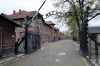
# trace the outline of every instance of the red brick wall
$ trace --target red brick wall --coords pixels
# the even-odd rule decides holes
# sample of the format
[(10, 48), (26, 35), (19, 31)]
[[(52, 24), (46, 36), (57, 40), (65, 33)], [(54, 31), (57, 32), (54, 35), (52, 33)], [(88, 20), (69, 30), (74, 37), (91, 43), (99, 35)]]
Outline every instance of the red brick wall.
[(66, 39), (66, 35), (61, 33), (59, 33), (59, 36), (60, 40), (65, 40)]
[[(34, 27), (29, 27), (29, 29), (28, 30), (33, 32), (37, 32), (37, 29), (36, 28), (32, 28), (35, 27), (39, 26), (40, 28), (41, 42), (51, 42), (52, 41), (52, 37), (54, 36), (54, 27), (52, 30), (52, 27), (45, 23), (43, 23), (41, 19), (36, 19), (32, 21), (31, 26), (32, 26)], [(20, 39), (20, 32), (24, 32), (25, 31), (24, 28), (17, 27), (15, 31), (16, 33), (16, 41), (17, 41), (19, 37)], [(52, 34), (53, 32), (53, 35)]]
[(54, 33), (55, 41), (59, 40), (58, 39), (58, 34), (59, 30), (55, 29), (54, 28)]
[[(40, 32), (41, 42), (49, 42), (57, 40), (58, 34), (57, 36), (57, 32), (54, 31), (54, 24), (52, 25), (46, 24), (48, 23), (43, 23), (41, 18), (39, 19), (36, 18), (36, 19), (32, 21), (31, 25), (32, 27), (28, 27), (30, 28), (28, 30), (33, 32), (37, 32), (37, 29), (36, 28), (32, 28), (35, 27), (39, 26), (40, 28)], [(17, 27), (15, 31), (16, 33), (16, 41), (17, 41), (19, 37), (20, 39), (20, 33), (25, 31), (24, 28)], [(17, 23), (21, 21), (22, 21), (24, 20), (19, 20), (21, 19), (17, 20), (16, 19)]]
[(45, 22), (43, 25), (43, 31), (41, 28), (42, 38), (43, 42), (51, 42), (51, 37), (52, 27), (48, 26)]

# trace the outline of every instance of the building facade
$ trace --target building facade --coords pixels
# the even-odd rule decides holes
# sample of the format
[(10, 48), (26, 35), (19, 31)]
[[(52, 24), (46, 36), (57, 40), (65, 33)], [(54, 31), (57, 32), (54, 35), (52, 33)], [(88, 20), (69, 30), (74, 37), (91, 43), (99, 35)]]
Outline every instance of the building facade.
[[(58, 36), (59, 29), (55, 27), (54, 28), (55, 24), (51, 21), (45, 21), (40, 13), (38, 13), (38, 14), (35, 18), (31, 23), (28, 29), (30, 31), (35, 32), (33, 33), (37, 32), (36, 26), (37, 28), (39, 26), (40, 33), (41, 39), (40, 38), (41, 42), (45, 43), (43, 42), (51, 42), (59, 40), (58, 39), (59, 34)], [(16, 33), (16, 39), (17, 41), (19, 37), (20, 38), (21, 33), (25, 31), (25, 29), (23, 28), (25, 25), (24, 21), (25, 23), (25, 18), (27, 15), (30, 20), (33, 16), (34, 16), (37, 11), (31, 11), (19, 10), (19, 12), (16, 12), (14, 9), (13, 14), (8, 15), (11, 19), (12, 17), (12, 21), (13, 20), (17, 23), (21, 25), (21, 27), (17, 27), (15, 31)]]
[(19, 25), (9, 18), (4, 14), (0, 14), (0, 57), (5, 57), (13, 54), (14, 56), (15, 44), (15, 39), (16, 41), (15, 37), (16, 37), (15, 31), (15, 27), (18, 27)]
[(59, 30), (58, 28), (54, 27), (54, 41), (57, 41), (58, 40), (58, 36)]
[[(25, 22), (25, 18), (28, 17), (29, 20), (35, 15), (36, 11), (31, 11), (19, 10), (19, 12), (13, 11), (13, 14), (8, 15), (11, 19), (12, 17), (12, 21), (13, 20), (17, 23), (21, 25), (21, 27), (17, 27), (15, 31), (16, 33), (16, 40), (17, 42), (18, 38), (20, 38), (21, 33), (25, 32), (25, 31), (24, 27), (26, 23), (27, 23), (29, 22)], [(44, 21), (41, 14), (39, 13), (31, 23), (28, 29), (28, 31), (30, 31), (34, 33), (38, 32), (37, 31), (37, 30), (38, 25), (40, 29), (41, 27), (40, 31), (41, 31), (43, 23), (44, 23)], [(40, 32), (40, 34), (41, 34), (41, 33)]]
[(46, 23), (52, 27), (51, 34), (51, 40), (52, 42), (55, 41), (55, 35), (54, 28), (55, 24), (51, 21), (45, 21)]
[(66, 39), (66, 35), (60, 32), (58, 34), (58, 39), (61, 40), (65, 40)]

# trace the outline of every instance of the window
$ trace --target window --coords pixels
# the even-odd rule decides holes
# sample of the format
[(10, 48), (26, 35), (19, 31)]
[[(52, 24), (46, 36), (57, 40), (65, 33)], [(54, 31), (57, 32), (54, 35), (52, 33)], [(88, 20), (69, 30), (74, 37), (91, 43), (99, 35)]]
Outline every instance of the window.
[(43, 39), (44, 37), (44, 32), (43, 34)]
[(44, 24), (42, 24), (43, 27), (42, 27), (44, 31)]
[(46, 30), (46, 25), (45, 27), (45, 32)]
[(42, 17), (39, 15), (38, 14), (37, 19), (40, 19)]
[(23, 21), (20, 21), (20, 24), (22, 28), (23, 26)]
[(38, 21), (36, 21), (36, 28), (39, 24)]
[(41, 28), (41, 22), (40, 24), (40, 30)]

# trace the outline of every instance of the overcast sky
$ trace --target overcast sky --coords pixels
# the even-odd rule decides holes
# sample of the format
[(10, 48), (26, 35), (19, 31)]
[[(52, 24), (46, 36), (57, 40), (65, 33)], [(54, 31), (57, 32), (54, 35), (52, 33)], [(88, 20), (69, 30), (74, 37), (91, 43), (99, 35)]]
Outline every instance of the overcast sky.
[[(29, 11), (39, 10), (38, 9), (44, 1), (45, 0), (0, 0), (0, 13), (10, 14), (14, 13), (13, 12), (14, 9), (17, 13), (19, 10), (19, 9)], [(42, 15), (47, 13), (51, 11), (55, 11), (56, 9), (53, 7), (52, 2), (54, 0), (47, 0), (41, 10), (39, 11)], [(56, 22), (56, 21), (57, 20), (55, 20), (51, 17), (50, 17), (45, 20), (50, 20), (54, 22), (55, 23), (56, 23), (56, 26), (57, 27), (61, 30), (60, 31), (68, 30), (67, 29), (65, 25), (63, 26), (58, 25)]]
[[(44, 1), (45, 0), (0, 0), (0, 13), (10, 14), (14, 13), (13, 12), (14, 9), (17, 13), (19, 10), (19, 9), (29, 11), (39, 10), (38, 9)], [(40, 12), (42, 15), (47, 13), (51, 11), (54, 11), (57, 10), (53, 7), (52, 2), (54, 0), (47, 0), (46, 2), (40, 11)], [(56, 22), (56, 20), (51, 17), (46, 19), (46, 20), (50, 20), (54, 22), (55, 24), (56, 23), (56, 27), (58, 27), (60, 30), (61, 31), (67, 30), (67, 27), (64, 25), (60, 25), (57, 23)], [(100, 20), (92, 20), (90, 24), (89, 22), (89, 26), (100, 26)]]
[[(45, 0), (0, 0), (0, 9), (1, 7), (0, 12), (8, 13), (6, 14), (11, 14), (13, 10), (19, 11), (19, 9), (25, 10), (29, 11), (38, 10), (38, 9), (44, 1)], [(48, 12), (52, 10), (54, 10), (54, 8), (53, 8), (51, 0), (47, 0), (43, 7), (42, 8), (40, 12), (41, 13), (43, 14), (44, 13)]]

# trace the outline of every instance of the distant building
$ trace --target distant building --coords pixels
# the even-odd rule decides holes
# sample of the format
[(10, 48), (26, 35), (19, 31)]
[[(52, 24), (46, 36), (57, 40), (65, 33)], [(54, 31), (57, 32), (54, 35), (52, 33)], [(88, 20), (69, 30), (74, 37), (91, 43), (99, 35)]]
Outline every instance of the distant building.
[(54, 41), (55, 40), (55, 36), (53, 35), (55, 35), (54, 32), (55, 34), (54, 30), (54, 26), (55, 24), (51, 21), (46, 21), (46, 23), (52, 27), (51, 39), (51, 41)]
[(66, 39), (66, 35), (60, 32), (59, 31), (58, 38), (60, 40), (65, 40)]
[(43, 43), (46, 42), (51, 42), (52, 40), (52, 26), (50, 26), (50, 25), (46, 23), (46, 20), (44, 24), (43, 23), (43, 28), (39, 31), (43, 34), (41, 34), (41, 38)]
[(58, 35), (59, 37), (58, 32), (59, 34), (59, 29), (55, 27), (54, 28), (54, 35), (55, 33), (54, 37), (54, 41), (57, 41), (58, 39)]

